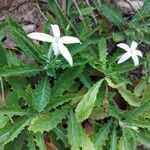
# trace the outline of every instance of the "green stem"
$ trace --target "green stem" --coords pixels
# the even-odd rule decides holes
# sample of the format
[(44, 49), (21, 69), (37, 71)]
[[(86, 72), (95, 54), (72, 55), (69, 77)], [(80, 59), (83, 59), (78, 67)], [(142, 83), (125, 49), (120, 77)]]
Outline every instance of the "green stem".
[(0, 77), (1, 90), (2, 94), (2, 104), (6, 103), (5, 102), (4, 89), (2, 77)]

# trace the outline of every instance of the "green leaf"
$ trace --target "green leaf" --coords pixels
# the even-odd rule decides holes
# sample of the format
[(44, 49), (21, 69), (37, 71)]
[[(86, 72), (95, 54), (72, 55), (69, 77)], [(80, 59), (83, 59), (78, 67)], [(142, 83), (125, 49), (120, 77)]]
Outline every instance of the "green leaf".
[(31, 126), (30, 124), (29, 130), (31, 130), (35, 133), (38, 132), (49, 131), (57, 126), (65, 117), (68, 112), (69, 109), (67, 107), (63, 107), (62, 109), (54, 111), (54, 112), (47, 113), (40, 116), (38, 116), (31, 121)]
[(140, 144), (143, 144), (149, 148), (150, 148), (150, 132), (148, 131), (144, 132), (146, 133), (137, 133), (137, 139)]
[(2, 106), (4, 107), (0, 107), (0, 115), (6, 115), (15, 116), (13, 115), (20, 116), (29, 115), (33, 114), (33, 112), (29, 112), (31, 111), (24, 109), (19, 108), (21, 107), (15, 106), (10, 106), (6, 107), (8, 106)]
[(3, 77), (18, 76), (27, 76), (36, 74), (40, 72), (41, 71), (43, 70), (35, 66), (23, 65), (21, 66), (5, 66), (4, 68), (0, 68), (0, 76)]
[(111, 134), (110, 145), (110, 146), (109, 150), (116, 150), (117, 148), (117, 136), (116, 125), (114, 124), (113, 130)]
[(112, 121), (109, 121), (108, 123), (101, 128), (100, 129), (98, 133), (97, 133), (95, 138), (94, 141), (94, 146), (96, 150), (100, 149), (105, 143), (105, 142), (108, 138), (108, 136), (110, 132)]
[[(95, 150), (94, 145), (91, 141), (87, 134), (85, 132), (81, 125), (80, 126), (80, 130), (81, 144), (82, 150)], [(83, 141), (83, 139), (84, 139), (84, 140)]]
[(98, 91), (99, 91), (99, 89), (103, 82), (103, 80), (101, 80), (99, 81), (91, 87), (87, 93), (86, 93), (81, 101), (77, 106), (76, 111), (76, 115), (77, 119), (79, 122), (83, 121), (88, 118), (92, 111), (94, 107)]
[(45, 144), (43, 135), (40, 134), (42, 133), (38, 133), (34, 134), (35, 138), (34, 139), (36, 143), (37, 147), (38, 145), (39, 150), (46, 150), (46, 145)]
[(68, 141), (71, 146), (71, 150), (80, 150), (81, 142), (81, 140), (79, 128), (79, 123), (77, 121), (75, 116), (73, 112), (71, 111), (68, 123)]
[(37, 111), (39, 112), (43, 111), (46, 106), (47, 106), (48, 102), (50, 99), (50, 94), (51, 90), (48, 78), (46, 77), (43, 78), (43, 79), (39, 81), (40, 82), (36, 85), (35, 92), (35, 99), (33, 103), (34, 106)]
[(71, 149), (74, 150), (80, 150), (81, 147), (82, 149), (83, 150), (94, 150), (94, 146), (92, 142), (90, 140), (88, 136), (85, 132), (80, 123), (78, 123), (75, 116), (73, 111), (71, 111), (68, 124), (68, 141), (71, 146)]
[(69, 69), (64, 72), (59, 78), (59, 79), (52, 89), (51, 95), (51, 99), (54, 99), (61, 95), (63, 92), (69, 89), (73, 82), (73, 78), (74, 79), (81, 73), (82, 69), (81, 67), (76, 67)]
[(58, 19), (59, 17), (59, 20), (63, 26), (63, 27), (65, 30), (70, 23), (69, 20), (66, 15), (65, 15), (63, 11), (59, 5), (57, 1), (52, 0), (48, 0), (48, 5), (49, 3), (48, 7), (57, 17)]
[(12, 66), (15, 65), (13, 66), (23, 65), (23, 63), (21, 61), (14, 52), (10, 51), (7, 51), (6, 55), (7, 53), (7, 60), (8, 66)]
[(0, 130), (2, 128), (9, 122), (10, 118), (8, 116), (2, 115), (0, 113)]
[(14, 140), (14, 138), (16, 138), (26, 126), (28, 126), (29, 123), (31, 119), (32, 118), (26, 117), (27, 118), (23, 117), (25, 118), (20, 118), (20, 120), (16, 121), (18, 122), (13, 123), (2, 129), (0, 129), (0, 141), (1, 145), (5, 145), (5, 144), (9, 143), (9, 142)]
[[(132, 120), (129, 122), (130, 126), (134, 126), (142, 128), (150, 128), (150, 121), (149, 120), (139, 119), (137, 120)], [(133, 119), (134, 119), (134, 118), (133, 117)]]
[(3, 47), (0, 43), (0, 67), (5, 67), (3, 66), (7, 65), (7, 60), (5, 47), (4, 49)]
[(135, 136), (131, 129), (127, 128), (122, 128), (123, 134), (123, 138), (124, 142), (125, 150), (136, 150), (137, 143), (136, 142)]
[[(91, 7), (81, 8), (80, 10), (80, 14), (81, 12), (82, 16), (91, 14), (93, 11), (94, 9), (95, 11), (95, 8), (90, 6)], [(72, 13), (74, 14), (78, 14), (78, 12), (74, 12), (76, 13)]]
[(124, 21), (123, 16), (121, 12), (121, 11), (118, 10), (116, 6), (108, 4), (103, 4), (101, 8), (103, 14), (108, 20), (112, 22), (117, 26), (120, 28), (122, 28), (124, 24)]
[(83, 97), (77, 94), (70, 94), (66, 95), (62, 95), (62, 96), (55, 99), (52, 99), (49, 103), (47, 107), (48, 110), (54, 109), (59, 106), (64, 104), (65, 103), (70, 102), (68, 101), (72, 101), (76, 99), (81, 99), (79, 98)]
[(33, 58), (39, 62), (42, 63), (43, 61), (41, 50), (33, 43), (31, 39), (29, 39), (21, 27), (14, 21), (9, 17), (8, 16), (7, 21), (8, 23), (10, 28), (11, 34), (18, 47), (22, 50), (29, 56), (32, 58)]
[(8, 24), (5, 20), (4, 22), (0, 23), (0, 32), (3, 31), (7, 28), (8, 28)]
[(59, 138), (62, 142), (63, 140), (63, 142), (67, 148), (69, 146), (68, 143), (67, 135), (65, 134), (67, 134), (65, 129), (62, 127), (56, 127), (58, 128), (54, 128), (53, 131), (57, 137), (57, 141)]
[(107, 51), (107, 46), (106, 39), (102, 38), (101, 38), (98, 45), (99, 49), (99, 59), (102, 64), (101, 65), (104, 70), (106, 70), (106, 65), (108, 52)]
[(123, 134), (120, 138), (119, 142), (118, 143), (118, 150), (126, 150), (125, 147), (124, 143)]
[(128, 90), (127, 90), (124, 88), (120, 86), (120, 87), (117, 88), (119, 92), (126, 102), (127, 101), (130, 105), (135, 106), (140, 106), (141, 102), (139, 98), (134, 95), (134, 93), (133, 93)]
[(27, 137), (27, 142), (28, 142), (27, 146), (29, 150), (36, 150), (35, 141), (34, 143), (33, 135), (34, 134), (30, 133), (29, 134)]
[(18, 97), (24, 97), (25, 95), (25, 91), (27, 86), (27, 82), (26, 78), (18, 77), (10, 77), (5, 80), (11, 85), (11, 87), (13, 90), (14, 91), (17, 93)]
[(144, 21), (142, 20), (144, 20), (143, 16), (150, 14), (150, 9), (149, 0), (145, 0), (144, 3), (144, 4), (141, 8), (141, 9), (137, 11), (137, 12), (133, 17), (131, 21), (131, 23), (135, 23), (140, 20)]
[(33, 89), (32, 89), (30, 84), (29, 84), (26, 89), (25, 92), (25, 97), (24, 98), (27, 103), (30, 107), (33, 107), (35, 105), (33, 104), (35, 99), (35, 94)]
[(135, 117), (136, 118), (140, 116), (144, 116), (143, 115), (145, 112), (150, 110), (150, 101), (147, 101), (140, 106), (141, 107), (135, 108), (133, 110), (129, 111), (125, 114), (126, 120), (127, 122), (131, 120), (132, 118), (132, 121)]

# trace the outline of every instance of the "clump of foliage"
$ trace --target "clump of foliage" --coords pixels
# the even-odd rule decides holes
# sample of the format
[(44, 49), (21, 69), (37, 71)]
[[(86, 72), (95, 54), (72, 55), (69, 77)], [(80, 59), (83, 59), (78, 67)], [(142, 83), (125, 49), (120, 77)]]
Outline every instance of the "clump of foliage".
[[(145, 48), (150, 42), (150, 1), (146, 0), (140, 10), (130, 18), (126, 18), (114, 5), (98, 0), (94, 0), (91, 6), (87, 7), (83, 1), (79, 2), (78, 5), (74, 5), (72, 0), (68, 0), (66, 12), (63, 11), (57, 1), (51, 0), (47, 0), (48, 11), (46, 16), (48, 20), (45, 24), (45, 33), (49, 34), (50, 24), (58, 24), (62, 30), (62, 34), (75, 36), (80, 39), (82, 44), (69, 45), (68, 48), (74, 60), (73, 67), (70, 66), (64, 58), (60, 55), (47, 60), (47, 54), (50, 44), (48, 43), (39, 44), (35, 43), (29, 38), (25, 32), (12, 18), (8, 17), (6, 21), (0, 24), (0, 40), (8, 31), (19, 49), (23, 51), (32, 63), (29, 64), (20, 60), (15, 53), (5, 48), (1, 41), (0, 48), (0, 72), (2, 99), (5, 100), (4, 105), (0, 107), (0, 141), (1, 149), (19, 150), (23, 149), (36, 150), (34, 149), (46, 150), (46, 143), (52, 142), (58, 149), (63, 150), (67, 149), (76, 150), (109, 150), (136, 150), (137, 146), (141, 144), (150, 147), (150, 74), (150, 54)], [(139, 49), (143, 52), (144, 56), (140, 61), (140, 65), (135, 67), (131, 59), (123, 63), (117, 64), (118, 57), (123, 53), (121, 49), (116, 47), (119, 42), (130, 43), (133, 41), (140, 43)], [(12, 89), (4, 97), (5, 89)], [(93, 11), (97, 14), (96, 18), (90, 15)], [(140, 76), (135, 76), (137, 70)]]

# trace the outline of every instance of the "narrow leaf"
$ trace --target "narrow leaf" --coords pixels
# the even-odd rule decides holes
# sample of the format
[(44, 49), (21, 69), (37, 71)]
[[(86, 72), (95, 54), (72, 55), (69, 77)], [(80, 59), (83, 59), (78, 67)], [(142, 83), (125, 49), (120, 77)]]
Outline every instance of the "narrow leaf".
[(39, 68), (35, 66), (24, 65), (22, 66), (5, 66), (4, 68), (0, 68), (0, 76), (3, 77), (18, 76), (23, 76), (21, 75), (26, 76), (33, 75), (39, 73), (42, 69)]
[(81, 73), (82, 69), (81, 67), (75, 67), (66, 71), (61, 75), (59, 79), (55, 85), (52, 89), (51, 95), (51, 99), (54, 99), (61, 95), (64, 91), (68, 90), (70, 86), (71, 86), (73, 82), (72, 83), (73, 79), (74, 79)]
[(105, 127), (100, 128), (100, 131), (96, 134), (96, 138), (94, 140), (94, 146), (96, 150), (100, 149), (104, 144), (105, 142), (108, 138), (108, 136), (110, 132), (112, 121), (110, 121), (105, 125), (103, 126)]
[(7, 106), (9, 107), (4, 106), (2, 107), (0, 107), (0, 115), (8, 115), (15, 116), (13, 115), (21, 116), (33, 114), (33, 112), (31, 112), (25, 109), (21, 109), (20, 107), (14, 106)]
[(119, 92), (126, 102), (127, 101), (130, 105), (135, 106), (140, 106), (141, 102), (139, 98), (134, 95), (134, 93), (130, 92), (131, 91), (124, 89), (126, 88), (120, 87), (117, 88)]
[(29, 130), (31, 130), (35, 133), (38, 132), (49, 131), (57, 126), (65, 117), (68, 112), (68, 108), (66, 107), (63, 108), (59, 110), (56, 110), (56, 111), (41, 115), (42, 116), (38, 116), (31, 121), (31, 126), (30, 124)]
[(34, 140), (35, 140), (37, 147), (38, 145), (39, 150), (47, 150), (46, 147), (43, 136), (42, 137), (41, 133), (36, 133), (35, 136)]
[(94, 107), (98, 91), (99, 91), (99, 89), (103, 82), (103, 80), (101, 80), (99, 81), (91, 87), (87, 93), (86, 93), (81, 101), (77, 106), (76, 111), (76, 115), (77, 119), (79, 122), (83, 121), (88, 118), (92, 111)]
[(103, 4), (101, 8), (103, 14), (108, 20), (112, 22), (117, 26), (120, 28), (122, 28), (123, 24), (124, 26), (124, 21), (123, 16), (121, 12), (121, 11), (118, 10), (116, 6), (108, 4)]
[(35, 99), (33, 103), (34, 106), (37, 111), (40, 112), (44, 110), (44, 109), (47, 105), (50, 98), (50, 94), (51, 90), (49, 82), (47, 77), (43, 78), (42, 80), (40, 80), (35, 89)]
[(137, 145), (134, 133), (130, 130), (132, 129), (124, 128), (122, 129), (123, 133), (124, 145), (126, 150), (136, 150), (136, 145), (137, 147), (136, 143)]
[(12, 124), (11, 124), (6, 127), (2, 129), (0, 129), (0, 143), (5, 145), (6, 144), (9, 142), (14, 140), (14, 138), (16, 138), (21, 132), (29, 123), (31, 119), (32, 118), (28, 118), (29, 117), (25, 118), (22, 118), (16, 122)]
[(111, 135), (110, 144), (110, 149), (108, 150), (116, 150), (117, 148), (117, 136), (116, 125), (114, 124), (113, 130)]
[(71, 146), (71, 150), (80, 150), (81, 140), (79, 128), (79, 124), (76, 119), (74, 113), (71, 111), (68, 124), (68, 141)]

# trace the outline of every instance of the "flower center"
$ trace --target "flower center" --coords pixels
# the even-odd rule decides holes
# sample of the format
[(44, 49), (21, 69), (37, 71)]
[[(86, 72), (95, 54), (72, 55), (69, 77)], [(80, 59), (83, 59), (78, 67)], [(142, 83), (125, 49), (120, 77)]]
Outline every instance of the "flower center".
[(55, 42), (58, 43), (59, 43), (59, 38), (55, 38)]

